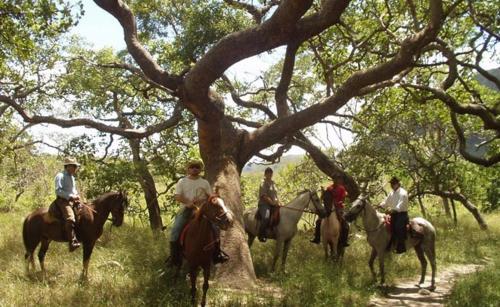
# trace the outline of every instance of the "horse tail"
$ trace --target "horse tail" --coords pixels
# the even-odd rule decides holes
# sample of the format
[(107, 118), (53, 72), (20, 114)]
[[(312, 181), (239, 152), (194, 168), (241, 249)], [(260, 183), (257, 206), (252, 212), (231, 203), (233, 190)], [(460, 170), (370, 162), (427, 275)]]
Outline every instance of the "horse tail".
[(41, 230), (37, 231), (37, 225), (39, 225), (39, 221), (37, 221), (36, 217), (31, 212), (25, 219), (23, 223), (23, 229), (22, 231), (23, 241), (25, 248), (25, 259), (31, 256), (39, 242), (40, 242)]
[(29, 236), (29, 219), (30, 215), (29, 215), (24, 219), (23, 226), (22, 234), (23, 236), (23, 242), (25, 249), (25, 259), (26, 259), (30, 256), (28, 244)]

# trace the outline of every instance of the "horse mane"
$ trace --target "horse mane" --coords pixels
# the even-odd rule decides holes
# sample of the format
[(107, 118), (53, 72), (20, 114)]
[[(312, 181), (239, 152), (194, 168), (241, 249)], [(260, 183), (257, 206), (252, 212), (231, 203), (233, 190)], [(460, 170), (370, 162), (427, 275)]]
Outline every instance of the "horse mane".
[(113, 195), (117, 195), (120, 193), (118, 192), (110, 191), (112, 192), (108, 192), (101, 195), (97, 198), (92, 201), (91, 204), (95, 206), (97, 206), (107, 199)]
[(210, 204), (213, 199), (219, 197), (219, 195), (214, 193), (215, 194), (211, 194), (205, 202), (198, 208), (194, 214), (194, 220), (199, 221), (202, 215), (203, 209), (205, 205)]
[(307, 192), (311, 192), (310, 189), (307, 188), (299, 192), (297, 192), (297, 196), (303, 194)]

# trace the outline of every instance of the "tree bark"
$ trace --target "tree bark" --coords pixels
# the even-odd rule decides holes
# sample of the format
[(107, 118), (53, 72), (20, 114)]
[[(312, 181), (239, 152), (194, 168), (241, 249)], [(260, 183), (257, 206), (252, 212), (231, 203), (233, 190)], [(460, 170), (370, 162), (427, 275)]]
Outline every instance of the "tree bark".
[(206, 177), (213, 187), (214, 192), (218, 193), (228, 208), (234, 213), (234, 226), (221, 234), (221, 247), (230, 257), (229, 261), (217, 269), (216, 278), (219, 282), (234, 288), (246, 289), (255, 285), (256, 277), (243, 223), (243, 216), (244, 208), (241, 202), (240, 177), (241, 171), (246, 161), (237, 161), (239, 145), (241, 141), (243, 133), (234, 129), (230, 122), (224, 119), (208, 121), (198, 120), (200, 151), (205, 164)]
[(149, 221), (151, 229), (155, 232), (161, 231), (163, 227), (157, 195), (157, 192), (154, 179), (149, 170), (145, 161), (141, 158), (140, 151), (140, 139), (129, 139), (129, 144), (131, 148), (132, 152), (134, 165), (137, 176), (144, 194), (149, 215)]

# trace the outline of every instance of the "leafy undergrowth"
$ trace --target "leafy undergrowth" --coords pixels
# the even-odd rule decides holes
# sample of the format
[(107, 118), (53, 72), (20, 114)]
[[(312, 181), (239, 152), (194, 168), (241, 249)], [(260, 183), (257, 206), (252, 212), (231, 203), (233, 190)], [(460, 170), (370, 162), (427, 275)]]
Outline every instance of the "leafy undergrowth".
[[(79, 282), (81, 267), (81, 251), (68, 253), (66, 244), (51, 243), (46, 259), (48, 278), (43, 281), (39, 272), (27, 276), (25, 272), (21, 234), (23, 213), (0, 213), (0, 285), (0, 306), (20, 306), (33, 305), (56, 306), (82, 305), (95, 306), (111, 305), (118, 306), (189, 306), (189, 287), (183, 277), (176, 282), (171, 277), (170, 272), (163, 271), (167, 250), (167, 238), (155, 239), (147, 227), (133, 226), (129, 223), (119, 228), (106, 228), (93, 253), (89, 270), (90, 281), (86, 283)], [(258, 290), (245, 296), (229, 293), (213, 284), (209, 292), (209, 303), (213, 306), (263, 305), (288, 306), (365, 306), (369, 297), (379, 291), (372, 281), (367, 264), (369, 249), (363, 233), (359, 232), (353, 238), (341, 264), (324, 260), (322, 247), (308, 242), (311, 233), (301, 233), (294, 239), (289, 255), (286, 270), (273, 273), (269, 270), (274, 244), (271, 240), (264, 244), (256, 242), (252, 248), (255, 269), (261, 284), (279, 289), (279, 295)], [(477, 262), (487, 257), (494, 259), (496, 264), (489, 270), (475, 274), (458, 285), (450, 301), (463, 306), (478, 299), (469, 293), (482, 293), (483, 288), (489, 295), (485, 302), (498, 298), (499, 273), (498, 242), (500, 226), (492, 222), (500, 216), (496, 214), (487, 217), (490, 227), (488, 232), (483, 231), (467, 216), (461, 216), (460, 225), (456, 228), (447, 223), (437, 223), (438, 235), (437, 249), (438, 259), (438, 269), (450, 264)], [(386, 264), (387, 280), (389, 284), (397, 278), (419, 275), (419, 264), (414, 252), (400, 256), (392, 255)]]

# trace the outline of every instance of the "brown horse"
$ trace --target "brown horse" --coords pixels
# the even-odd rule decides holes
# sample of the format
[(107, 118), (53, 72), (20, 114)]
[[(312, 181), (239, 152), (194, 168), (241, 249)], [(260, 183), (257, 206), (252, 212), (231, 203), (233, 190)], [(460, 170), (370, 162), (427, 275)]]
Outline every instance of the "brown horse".
[[(101, 235), (103, 231), (103, 226), (111, 212), (112, 218), (112, 224), (119, 227), (123, 222), (124, 211), (128, 203), (126, 192), (109, 192), (100, 196), (88, 205), (83, 205), (76, 223), (75, 228), (76, 236), (83, 246), (83, 269), (81, 277), (83, 281), (88, 279), (88, 267), (90, 258), (96, 241)], [(62, 242), (67, 242), (64, 230), (64, 222), (53, 217), (49, 214), (47, 208), (39, 208), (34, 211), (25, 218), (23, 228), (23, 239), (26, 251), (25, 256), (27, 273), (30, 273), (30, 264), (35, 271), (34, 251), (41, 241), (41, 246), (38, 253), (38, 257), (40, 264), (43, 278), (46, 276), (44, 261), (45, 255), (51, 241)]]
[(217, 239), (214, 234), (213, 225), (223, 230), (227, 230), (233, 223), (233, 218), (231, 213), (226, 207), (223, 200), (216, 195), (211, 195), (208, 199), (197, 211), (194, 218), (188, 223), (181, 238), (183, 246), (183, 254), (188, 263), (191, 286), (191, 295), (192, 303), (195, 304), (196, 288), (196, 280), (200, 266), (203, 270), (204, 279), (203, 288), (203, 293), (201, 306), (205, 306), (206, 299), (206, 295), (209, 285), (208, 281), (210, 276), (210, 270), (215, 249), (215, 244)]

